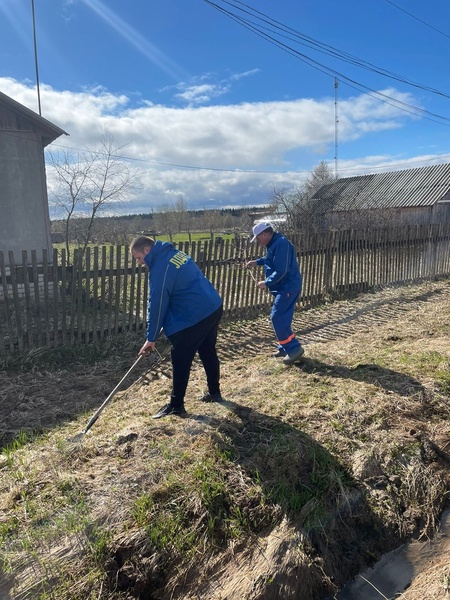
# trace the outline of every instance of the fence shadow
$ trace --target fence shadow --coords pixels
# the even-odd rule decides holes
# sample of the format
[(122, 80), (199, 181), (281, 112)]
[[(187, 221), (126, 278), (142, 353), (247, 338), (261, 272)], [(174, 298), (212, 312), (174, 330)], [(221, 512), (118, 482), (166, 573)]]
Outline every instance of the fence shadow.
[(305, 358), (300, 362), (295, 364), (295, 367), (306, 373), (313, 374), (326, 378), (352, 379), (361, 382), (369, 383), (404, 397), (423, 397), (425, 390), (422, 384), (414, 378), (404, 374), (381, 366), (376, 364), (359, 364), (351, 368), (341, 365), (333, 365), (325, 363), (321, 361), (309, 358)]

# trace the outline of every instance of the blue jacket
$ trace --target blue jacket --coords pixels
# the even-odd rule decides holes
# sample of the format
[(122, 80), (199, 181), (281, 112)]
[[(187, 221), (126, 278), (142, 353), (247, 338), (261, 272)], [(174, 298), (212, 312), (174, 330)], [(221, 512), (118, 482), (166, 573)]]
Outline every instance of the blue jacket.
[(264, 265), (265, 277), (265, 284), (273, 295), (281, 292), (300, 293), (302, 286), (302, 279), (294, 247), (290, 241), (277, 231), (269, 243), (266, 248), (266, 255), (257, 259), (256, 262), (259, 265)]
[(149, 293), (147, 335), (147, 341), (156, 341), (161, 327), (167, 336), (192, 326), (209, 316), (221, 306), (222, 300), (212, 284), (203, 274), (191, 257), (173, 247), (172, 243), (156, 241), (144, 260), (149, 269)]

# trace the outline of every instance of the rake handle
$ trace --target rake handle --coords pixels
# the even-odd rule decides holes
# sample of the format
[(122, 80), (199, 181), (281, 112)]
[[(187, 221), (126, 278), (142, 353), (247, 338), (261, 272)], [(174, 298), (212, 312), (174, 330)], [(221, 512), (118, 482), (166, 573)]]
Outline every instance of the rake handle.
[(89, 430), (96, 421), (100, 415), (103, 410), (111, 400), (118, 390), (124, 381), (135, 368), (142, 359), (144, 355), (139, 355), (137, 359), (115, 387), (101, 405), (96, 412), (91, 418), (83, 431), (83, 435)]

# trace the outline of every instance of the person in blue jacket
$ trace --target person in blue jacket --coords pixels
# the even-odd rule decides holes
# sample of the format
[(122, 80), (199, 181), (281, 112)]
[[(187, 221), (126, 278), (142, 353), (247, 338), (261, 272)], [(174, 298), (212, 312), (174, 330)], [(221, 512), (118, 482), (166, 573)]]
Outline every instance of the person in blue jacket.
[(292, 321), (296, 302), (300, 294), (302, 286), (302, 279), (294, 247), (290, 241), (279, 232), (275, 232), (270, 222), (259, 222), (253, 228), (253, 235), (252, 242), (257, 240), (261, 245), (267, 247), (265, 256), (247, 262), (246, 267), (264, 266), (265, 280), (257, 282), (259, 289), (268, 289), (274, 298), (271, 314), (271, 321), (278, 343), (278, 350), (274, 353), (274, 357), (283, 357), (283, 363), (287, 365), (292, 364), (304, 355), (304, 350), (292, 330)]
[(161, 408), (152, 418), (158, 418), (170, 415), (186, 415), (184, 400), (193, 359), (198, 352), (206, 374), (208, 390), (201, 399), (205, 402), (222, 401), (220, 389), (220, 364), (216, 349), (218, 329), (223, 310), (222, 300), (214, 287), (190, 256), (176, 249), (171, 243), (158, 241), (146, 236), (140, 236), (131, 241), (130, 250), (134, 258), (141, 264), (147, 265), (149, 273), (149, 294), (146, 339), (138, 354), (144, 354), (155, 349), (155, 343), (162, 328), (171, 345), (172, 377), (172, 388), (170, 402)]

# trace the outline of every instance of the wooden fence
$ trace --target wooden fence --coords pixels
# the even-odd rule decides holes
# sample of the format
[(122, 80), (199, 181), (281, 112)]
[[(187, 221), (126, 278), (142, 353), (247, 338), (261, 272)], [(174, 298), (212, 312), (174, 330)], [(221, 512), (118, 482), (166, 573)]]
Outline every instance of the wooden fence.
[[(148, 288), (146, 269), (135, 262), (126, 246), (102, 246), (74, 252), (73, 263), (67, 267), (65, 252), (44, 253), (42, 262), (37, 264), (36, 252), (23, 252), (21, 264), (15, 264), (13, 252), (8, 252), (8, 261), (0, 251), (0, 355), (43, 347), (80, 344), (129, 331), (139, 331), (145, 329)], [(362, 292), (382, 286), (450, 275), (450, 224), (438, 225), (355, 231), (322, 232), (290, 236), (296, 248), (303, 277), (303, 289), (298, 306), (308, 307), (322, 303), (326, 299), (354, 292)], [(177, 248), (192, 256), (205, 274), (216, 287), (224, 301), (225, 317), (245, 314), (272, 305), (272, 295), (258, 289), (254, 279), (263, 279), (263, 270), (245, 268), (246, 261), (259, 256), (264, 249), (237, 237), (234, 241), (207, 241), (176, 244)]]

